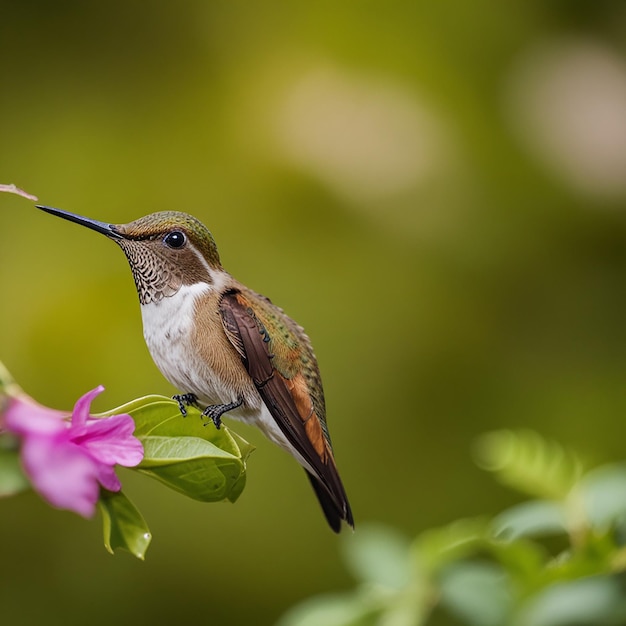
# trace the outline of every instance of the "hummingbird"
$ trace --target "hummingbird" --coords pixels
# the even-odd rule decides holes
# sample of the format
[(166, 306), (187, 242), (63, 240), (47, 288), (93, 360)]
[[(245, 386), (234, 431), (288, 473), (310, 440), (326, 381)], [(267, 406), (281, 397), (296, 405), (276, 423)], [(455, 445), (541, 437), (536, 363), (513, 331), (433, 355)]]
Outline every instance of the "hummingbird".
[(219, 428), (224, 414), (258, 427), (269, 439), (292, 455), (304, 469), (330, 526), (337, 533), (343, 520), (354, 529), (353, 515), (336, 465), (326, 420), (325, 402), (320, 373), (311, 343), (303, 328), (269, 300), (239, 282), (222, 267), (216, 243), (210, 231), (200, 220), (184, 212), (166, 211), (154, 213), (125, 224), (105, 223), (55, 208), (37, 205), (41, 210), (102, 233), (121, 247), (130, 265), (140, 303), (145, 341), (155, 364), (167, 380), (182, 393), (174, 396), (184, 417), (188, 406), (198, 406), (207, 420)]

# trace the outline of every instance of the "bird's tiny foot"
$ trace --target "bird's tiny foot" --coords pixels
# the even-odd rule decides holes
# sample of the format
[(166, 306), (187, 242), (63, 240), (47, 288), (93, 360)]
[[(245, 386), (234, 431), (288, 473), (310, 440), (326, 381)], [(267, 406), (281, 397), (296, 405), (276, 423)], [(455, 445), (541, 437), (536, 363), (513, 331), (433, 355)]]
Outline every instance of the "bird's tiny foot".
[[(211, 419), (217, 429), (219, 430), (221, 426), (221, 416), (225, 413), (239, 407), (243, 403), (243, 399), (239, 398), (237, 402), (231, 402), (227, 404), (211, 405), (208, 406), (203, 410), (202, 415)], [(207, 426), (208, 422), (203, 425)]]
[(198, 400), (196, 395), (192, 393), (187, 393), (185, 394), (178, 394), (173, 396), (172, 399), (178, 403), (178, 407), (183, 417), (187, 417), (187, 412), (186, 408), (189, 406), (197, 406)]
[[(202, 415), (210, 419), (218, 430), (220, 429), (222, 421), (221, 420), (221, 416), (223, 413), (221, 409), (223, 405), (210, 405), (203, 411)], [(204, 426), (208, 425), (209, 421), (204, 422)]]

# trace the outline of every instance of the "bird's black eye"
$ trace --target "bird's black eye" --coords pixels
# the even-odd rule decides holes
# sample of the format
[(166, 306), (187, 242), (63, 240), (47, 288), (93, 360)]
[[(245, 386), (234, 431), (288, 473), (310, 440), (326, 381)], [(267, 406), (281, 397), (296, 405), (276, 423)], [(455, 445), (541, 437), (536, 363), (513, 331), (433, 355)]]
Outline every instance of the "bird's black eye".
[(186, 242), (186, 238), (183, 232), (177, 231), (172, 231), (165, 236), (163, 240), (165, 244), (171, 248), (181, 248)]

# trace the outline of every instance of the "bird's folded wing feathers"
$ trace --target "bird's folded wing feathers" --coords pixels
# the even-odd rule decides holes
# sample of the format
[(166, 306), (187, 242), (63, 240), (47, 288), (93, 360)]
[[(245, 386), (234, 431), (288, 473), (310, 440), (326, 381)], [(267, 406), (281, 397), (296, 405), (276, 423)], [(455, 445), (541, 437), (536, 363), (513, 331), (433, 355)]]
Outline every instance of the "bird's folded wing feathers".
[(262, 323), (248, 305), (243, 295), (237, 292), (230, 292), (221, 297), (220, 310), (226, 335), (239, 354), (259, 393), (280, 429), (290, 443), (309, 465), (311, 469), (330, 493), (337, 497), (342, 490), (331, 455), (321, 456), (307, 434), (306, 421), (311, 415), (300, 415), (290, 388), (292, 384), (274, 366), (270, 350), (269, 335)]

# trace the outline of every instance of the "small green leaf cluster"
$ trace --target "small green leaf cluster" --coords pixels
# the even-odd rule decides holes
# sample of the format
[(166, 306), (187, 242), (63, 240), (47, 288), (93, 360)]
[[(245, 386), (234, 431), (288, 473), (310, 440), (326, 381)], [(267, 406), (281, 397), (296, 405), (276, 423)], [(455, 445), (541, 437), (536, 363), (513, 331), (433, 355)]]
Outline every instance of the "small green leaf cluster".
[(626, 623), (626, 593), (623, 588), (623, 573), (626, 568), (626, 465), (607, 465), (586, 471), (582, 459), (573, 451), (529, 431), (498, 431), (483, 436), (476, 447), (476, 462), (503, 483), (523, 493), (529, 499), (493, 517), (462, 519), (442, 527), (428, 530), (411, 540), (390, 528), (378, 525), (363, 526), (344, 542), (344, 560), (358, 582), (352, 592), (312, 598), (286, 613), (279, 626), (374, 626), (419, 626), (428, 624), (445, 614), (454, 616), (455, 623), (477, 626), (606, 626)]
[[(218, 431), (211, 423), (206, 427), (199, 410), (188, 406), (186, 419), (182, 417), (177, 401), (162, 396), (150, 395), (133, 401), (102, 415), (130, 414), (136, 423), (135, 434), (144, 447), (144, 459), (134, 469), (189, 497), (203, 502), (236, 501), (244, 489), (246, 480), (246, 461), (253, 449), (251, 445), (223, 425)], [(143, 558), (150, 541), (150, 533), (142, 515), (123, 492), (112, 493), (104, 491), (99, 502), (103, 518), (104, 537), (105, 547), (111, 552), (118, 548), (127, 550), (139, 558)]]

